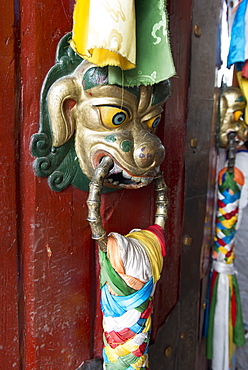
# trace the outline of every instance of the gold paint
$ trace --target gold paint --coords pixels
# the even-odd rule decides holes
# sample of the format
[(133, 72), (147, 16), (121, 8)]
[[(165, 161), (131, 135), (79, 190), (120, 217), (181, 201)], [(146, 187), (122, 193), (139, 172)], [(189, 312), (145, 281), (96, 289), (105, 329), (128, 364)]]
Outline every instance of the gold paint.
[(167, 187), (164, 181), (164, 179), (162, 173), (160, 173), (157, 177), (156, 175), (155, 181), (156, 203), (157, 209), (156, 207), (155, 219), (154, 223), (160, 226), (164, 229), (165, 225), (165, 222), (167, 218), (167, 206), (168, 202), (166, 194), (166, 191)]
[(197, 140), (198, 139), (194, 138), (190, 140), (190, 145), (192, 148), (196, 148), (197, 146)]
[(139, 112), (144, 112), (149, 106), (151, 101), (152, 91), (152, 86), (148, 85), (149, 86), (140, 86), (140, 97), (138, 109)]
[(166, 357), (170, 357), (172, 354), (173, 350), (171, 346), (168, 346), (165, 350), (165, 355)]
[(224, 148), (228, 148), (229, 146), (228, 134), (232, 132), (236, 132), (236, 136), (235, 140), (237, 145), (241, 145), (245, 141), (248, 139), (248, 126), (242, 116), (244, 113), (246, 105), (244, 101), (239, 101), (241, 96), (244, 98), (239, 88), (235, 87), (227, 87), (224, 91), (220, 98), (220, 146)]
[(90, 184), (90, 188), (89, 195), (87, 200), (88, 210), (88, 215), (87, 220), (89, 221), (92, 232), (92, 239), (97, 240), (100, 248), (103, 252), (107, 252), (107, 239), (106, 232), (102, 225), (102, 220), (100, 214), (100, 209), (101, 199), (100, 201), (102, 187), (103, 185), (103, 181), (110, 169), (113, 164), (113, 160), (108, 157), (104, 157), (99, 165), (96, 169), (92, 180)]
[(201, 28), (197, 25), (195, 25), (193, 29), (195, 36), (200, 37), (201, 35)]
[(186, 246), (191, 246), (192, 242), (192, 237), (188, 236), (190, 235), (185, 235), (183, 239), (183, 244)]

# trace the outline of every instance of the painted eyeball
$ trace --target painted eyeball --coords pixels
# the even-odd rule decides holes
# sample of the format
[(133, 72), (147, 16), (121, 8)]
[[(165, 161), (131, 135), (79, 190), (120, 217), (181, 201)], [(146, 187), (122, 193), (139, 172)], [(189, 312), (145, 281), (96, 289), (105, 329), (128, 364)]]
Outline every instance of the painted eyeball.
[(243, 112), (239, 110), (234, 112), (233, 113), (234, 121), (236, 122), (240, 120), (243, 120)]
[(98, 106), (98, 108), (100, 112), (102, 122), (105, 127), (110, 128), (115, 128), (120, 126), (127, 122), (130, 118), (129, 112), (125, 108), (121, 108), (117, 106), (111, 106), (108, 105), (104, 106)]
[(161, 120), (161, 115), (156, 115), (158, 116), (154, 117), (151, 119), (147, 121), (147, 125), (149, 129), (155, 129), (159, 124)]

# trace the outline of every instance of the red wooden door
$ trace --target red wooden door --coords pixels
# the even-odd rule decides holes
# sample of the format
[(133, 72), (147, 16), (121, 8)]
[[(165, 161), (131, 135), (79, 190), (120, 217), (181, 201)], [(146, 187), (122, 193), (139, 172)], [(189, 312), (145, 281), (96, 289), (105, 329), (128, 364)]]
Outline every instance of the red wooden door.
[[(71, 186), (59, 193), (51, 192), (46, 179), (36, 177), (33, 170), (33, 158), (30, 152), (30, 137), (38, 131), (40, 90), (46, 74), (54, 63), (55, 52), (59, 39), (72, 29), (72, 16), (74, 0), (2, 0), (0, 7), (2, 15), (0, 19), (1, 61), (1, 154), (0, 167), (1, 199), (1, 223), (0, 227), (2, 238), (0, 266), (1, 270), (1, 303), (0, 322), (1, 336), (0, 349), (1, 369), (46, 369), (75, 370), (86, 360), (101, 357), (102, 339), (101, 314), (99, 306), (99, 293), (97, 247), (91, 239), (91, 234), (87, 219), (87, 193)], [(184, 193), (184, 160), (191, 29), (191, 0), (168, 1), (170, 17), (171, 43), (178, 78), (172, 78), (173, 95), (167, 103), (163, 117), (164, 125), (160, 124), (159, 135), (166, 147), (166, 157), (162, 167), (168, 187), (169, 208), (166, 228), (167, 254), (161, 280), (157, 286), (152, 339), (153, 343), (159, 328), (178, 302), (180, 283), (180, 263), (183, 217)], [(152, 184), (139, 190), (121, 190), (102, 195), (102, 214), (104, 226), (107, 231), (116, 231), (123, 234), (136, 227), (144, 228), (153, 222), (154, 208), (154, 193)]]
[(0, 7), (1, 11), (0, 24), (0, 36), (2, 52), (0, 58), (1, 71), (0, 78), (0, 87), (1, 85), (0, 98), (1, 103), (0, 114), (1, 129), (0, 142), (1, 153), (0, 156), (0, 187), (1, 191), (0, 204), (1, 253), (0, 262), (0, 287), (1, 291), (0, 308), (0, 354), (1, 364), (6, 364), (6, 368), (19, 368), (18, 315), (18, 245), (17, 241), (18, 237), (18, 221), (17, 217), (18, 202), (16, 196), (17, 182), (17, 178), (15, 162), (17, 154), (17, 149), (16, 144), (18, 136), (17, 122), (18, 108), (18, 102), (16, 113), (14, 108), (16, 100), (15, 90), (16, 82), (15, 75), (16, 67), (14, 53), (16, 45), (13, 34), (15, 25), (14, 16), (14, 3), (10, 2), (7, 7), (7, 1), (5, 4), (1, 3)]

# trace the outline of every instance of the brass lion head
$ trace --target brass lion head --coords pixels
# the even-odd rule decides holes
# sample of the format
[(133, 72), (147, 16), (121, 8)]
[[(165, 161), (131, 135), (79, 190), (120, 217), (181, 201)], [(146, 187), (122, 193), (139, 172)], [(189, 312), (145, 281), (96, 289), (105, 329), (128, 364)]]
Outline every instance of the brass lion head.
[(154, 134), (160, 121), (162, 110), (162, 105), (169, 96), (170, 86), (168, 80), (155, 85), (126, 88), (108, 84), (108, 77), (107, 68), (100, 68), (86, 61), (82, 61), (72, 74), (58, 79), (50, 88), (47, 99), (52, 133), (52, 146), (56, 148), (64, 145), (75, 134), (75, 149), (82, 171), (91, 180), (95, 169), (102, 157), (107, 155), (113, 159), (114, 165), (108, 177), (105, 182), (105, 186), (121, 188), (138, 188), (149, 184), (159, 171), (159, 167), (164, 158), (165, 151), (160, 139)]
[(232, 132), (236, 133), (235, 141), (237, 146), (242, 145), (248, 138), (248, 126), (244, 119), (244, 113), (246, 104), (246, 100), (239, 88), (235, 87), (226, 87), (220, 97), (220, 134), (219, 138), (221, 147), (226, 148), (229, 146), (228, 135)]
[(155, 134), (156, 128), (159, 124), (164, 103), (169, 97), (171, 92), (169, 79), (151, 86), (125, 87), (109, 84), (107, 67), (101, 68), (82, 59), (70, 47), (71, 34), (67, 34), (61, 40), (57, 50), (56, 63), (48, 73), (44, 82), (41, 93), (40, 124), (39, 132), (33, 135), (31, 145), (32, 154), (36, 157), (34, 168), (37, 175), (43, 177), (47, 177), (51, 190), (60, 191), (70, 184), (86, 191), (95, 169), (104, 155), (113, 158), (114, 164), (104, 183), (103, 193), (120, 188), (139, 188), (147, 185), (152, 181), (159, 171), (159, 167), (164, 158), (165, 150), (160, 140)]

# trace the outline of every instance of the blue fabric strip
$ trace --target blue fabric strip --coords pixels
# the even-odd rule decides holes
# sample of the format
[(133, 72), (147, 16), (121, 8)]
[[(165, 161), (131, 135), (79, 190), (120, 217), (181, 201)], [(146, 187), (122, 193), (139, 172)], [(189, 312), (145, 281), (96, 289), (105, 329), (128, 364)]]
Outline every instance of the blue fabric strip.
[(221, 239), (227, 244), (229, 244), (234, 237), (235, 232), (232, 233), (232, 234)]
[(102, 291), (101, 296), (101, 305), (102, 311), (105, 316), (119, 317), (129, 310), (139, 307), (143, 303), (148, 299), (151, 294), (153, 287), (153, 279), (151, 278), (141, 289), (130, 295), (126, 296), (117, 296), (111, 295), (105, 283), (101, 290)]
[(234, 20), (231, 33), (231, 38), (229, 52), (227, 60), (227, 67), (230, 68), (232, 64), (237, 64), (237, 66), (242, 68), (242, 64), (245, 60), (245, 45), (247, 41), (246, 39), (247, 35), (245, 35), (245, 17), (248, 0), (243, 0), (238, 6)]
[(221, 200), (226, 206), (227, 204), (235, 202), (236, 200), (240, 198), (240, 192), (237, 192), (237, 193), (233, 195), (229, 194), (227, 190), (226, 189), (223, 193), (223, 195), (225, 198)]
[(227, 228), (221, 223), (216, 222), (216, 228), (217, 228), (221, 230), (223, 230)]
[(146, 319), (139, 319), (138, 322), (129, 328), (130, 330), (137, 334), (142, 332), (145, 326)]

